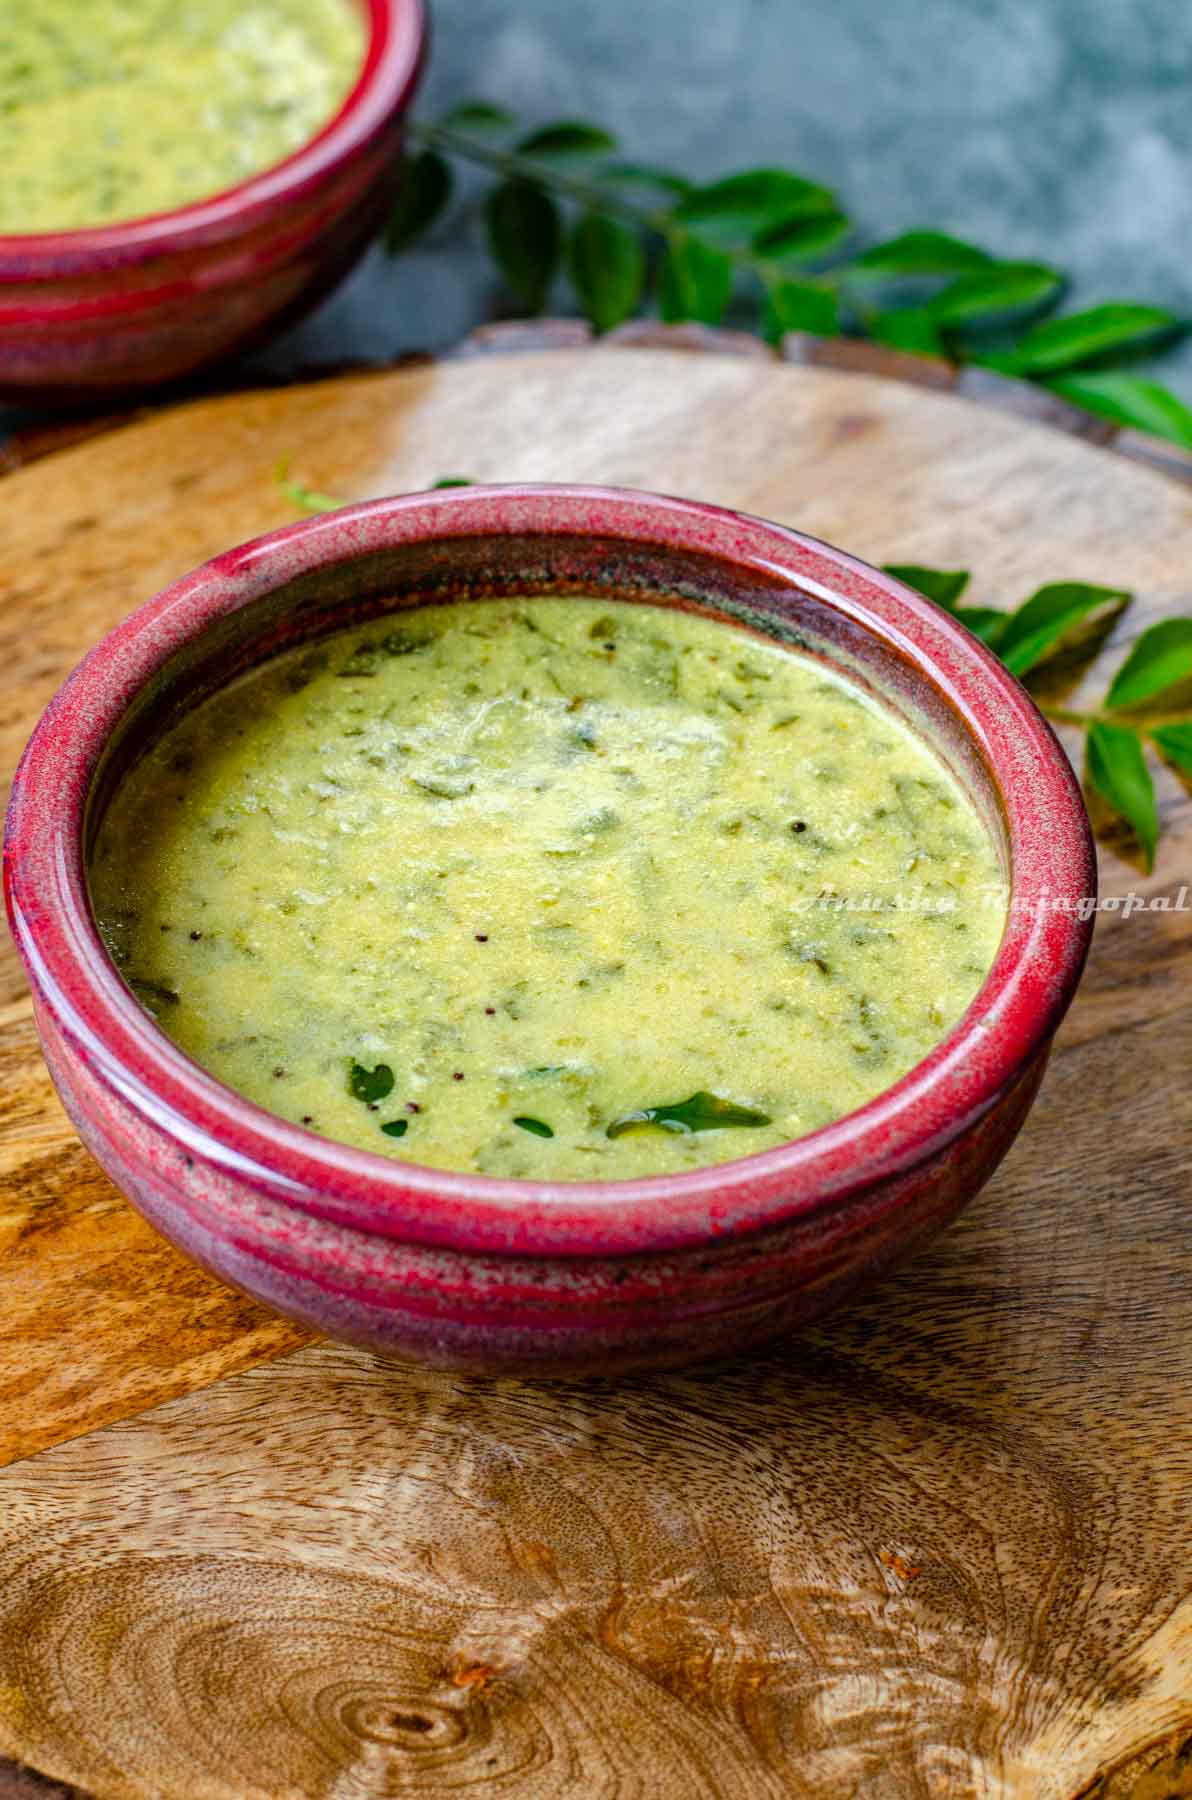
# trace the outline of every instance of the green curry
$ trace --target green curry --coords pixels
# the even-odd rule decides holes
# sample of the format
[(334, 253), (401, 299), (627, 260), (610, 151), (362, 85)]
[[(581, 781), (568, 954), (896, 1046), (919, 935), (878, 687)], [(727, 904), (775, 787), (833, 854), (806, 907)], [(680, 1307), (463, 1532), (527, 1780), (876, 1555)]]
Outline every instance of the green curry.
[(777, 1146), (854, 1109), (905, 1074), (958, 1020), (987, 974), (1005, 922), (1004, 882), (991, 838), (949, 772), (899, 720), (817, 659), (711, 619), (659, 607), (578, 599), (508, 600), (419, 608), (276, 659), (205, 702), (157, 744), (122, 783), (100, 831), (91, 876), (99, 926), (129, 984), (173, 1040), (224, 1081), (277, 1114), (334, 1139), (424, 1164), (518, 1178), (611, 1179), (685, 1169)]
[(0, 233), (35, 233), (98, 226), (175, 208), (233, 186), (292, 153), (317, 133), (340, 107), (362, 66), (365, 46), (364, 14), (352, 0), (4, 0), (0, 17)]

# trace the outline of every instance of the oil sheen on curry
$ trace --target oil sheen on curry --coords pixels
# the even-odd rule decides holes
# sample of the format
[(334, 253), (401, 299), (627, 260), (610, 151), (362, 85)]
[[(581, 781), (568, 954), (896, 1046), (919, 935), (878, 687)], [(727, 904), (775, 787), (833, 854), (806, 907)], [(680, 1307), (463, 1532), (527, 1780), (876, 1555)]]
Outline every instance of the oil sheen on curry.
[(231, 187), (290, 155), (324, 127), (341, 105), (364, 62), (364, 13), (354, 0), (2, 0), (0, 21), (0, 232), (21, 234), (95, 227), (176, 208)]
[(515, 1178), (610, 1180), (676, 1171), (772, 1149), (853, 1110), (904, 1075), (960, 1018), (987, 974), (1004, 926), (1004, 881), (991, 838), (950, 773), (902, 722), (815, 658), (707, 617), (652, 605), (560, 598), (467, 602), (409, 610), (275, 659), (202, 704), (146, 754), (119, 789), (101, 829), (92, 868), (93, 899), (103, 935), (132, 990), (182, 1049), (230, 1086), (287, 1120), (347, 1144), (438, 1167)]

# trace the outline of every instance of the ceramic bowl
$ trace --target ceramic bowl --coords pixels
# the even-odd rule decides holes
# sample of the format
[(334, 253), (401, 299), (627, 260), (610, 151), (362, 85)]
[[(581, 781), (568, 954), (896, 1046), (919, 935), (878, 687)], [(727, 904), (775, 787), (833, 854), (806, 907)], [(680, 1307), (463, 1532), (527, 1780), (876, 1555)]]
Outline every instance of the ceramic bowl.
[[(744, 1348), (824, 1311), (922, 1245), (981, 1187), (1023, 1124), (1083, 963), (1092, 926), (1077, 904), (1095, 891), (1095, 864), (1080, 791), (1060, 746), (1023, 689), (983, 646), (933, 604), (856, 559), (784, 528), (707, 506), (626, 491), (571, 487), (492, 487), (377, 500), (294, 525), (223, 555), (154, 598), (94, 648), (51, 703), (24, 754), (8, 816), (4, 868), (12, 928), (29, 974), (46, 1063), (79, 1134), (124, 1193), (168, 1237), (225, 1280), (319, 1330), (387, 1352), (490, 1371), (591, 1372), (672, 1364)], [(109, 794), (138, 751), (194, 701), (269, 653), (399, 606), (511, 592), (585, 593), (645, 602), (659, 598), (739, 622), (744, 630), (794, 633), (811, 652), (844, 667), (924, 733), (965, 786), (1003, 847), (1013, 902), (996, 962), (970, 1010), (925, 1061), (861, 1110), (782, 1148), (674, 1176), (592, 1184), (509, 1181), (424, 1168), (338, 1145), (282, 1121), (227, 1089), (173, 1046), (125, 987), (95, 931), (84, 880), (89, 846)]]
[(422, 0), (357, 0), (369, 15), (369, 49), (358, 82), (331, 123), (294, 155), (233, 188), (183, 208), (106, 227), (55, 233), (0, 236), (0, 396), (19, 403), (80, 405), (189, 376), (300, 317), (344, 277), (379, 228), (399, 176), (402, 120), (420, 73), (425, 41)]

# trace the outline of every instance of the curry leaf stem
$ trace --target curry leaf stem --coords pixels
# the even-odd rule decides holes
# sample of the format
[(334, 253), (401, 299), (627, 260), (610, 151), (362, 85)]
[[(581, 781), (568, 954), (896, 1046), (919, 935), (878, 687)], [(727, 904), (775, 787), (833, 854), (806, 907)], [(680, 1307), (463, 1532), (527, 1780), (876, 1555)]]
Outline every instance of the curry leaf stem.
[[(699, 234), (671, 217), (666, 208), (644, 206), (598, 182), (587, 180), (552, 164), (479, 140), (446, 126), (413, 119), (406, 129), (412, 142), (473, 162), (509, 179), (526, 180), (546, 188), (580, 206), (618, 218), (661, 237), (669, 245), (700, 239)], [(783, 280), (784, 270), (774, 261), (744, 248), (718, 244), (716, 249), (740, 270), (754, 274), (765, 283)], [(835, 270), (811, 274), (800, 271), (800, 284), (833, 289), (843, 284)]]

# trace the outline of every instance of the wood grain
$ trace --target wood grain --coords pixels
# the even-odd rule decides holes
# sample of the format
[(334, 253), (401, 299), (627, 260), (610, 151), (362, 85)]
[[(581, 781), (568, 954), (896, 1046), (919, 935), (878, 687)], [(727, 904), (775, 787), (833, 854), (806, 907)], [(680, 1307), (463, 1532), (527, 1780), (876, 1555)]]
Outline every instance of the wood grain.
[[(102, 1795), (248, 1797), (481, 1790), (519, 1796), (736, 1796), (1071, 1795), (1103, 1765), (1191, 1723), (1192, 1613), (1186, 1600), (1192, 1488), (1186, 1302), (1192, 1252), (1170, 1234), (1171, 1205), (1192, 1144), (1187, 1111), (1173, 1140), (1168, 1099), (1136, 1077), (1137, 1140), (1124, 1140), (1116, 1105), (1123, 1069), (1192, 1058), (1188, 1012), (1068, 1046), (1058, 1058), (1030, 1132), (988, 1194), (911, 1270), (836, 1320), (754, 1360), (631, 1385), (454, 1381), (324, 1345), (283, 1359), (0, 1472), (1, 1743), (55, 1776)], [(1139, 1141), (1165, 1145), (1140, 1164)]]
[(46, 1445), (128, 1414), (307, 1341), (310, 1335), (213, 1280), (167, 1245), (123, 1200), (79, 1142), (61, 1108), (40, 1058), (28, 1000), (22, 999), (0, 1010), (0, 1085), (4, 1128), (0, 1151), (0, 1463), (32, 1454)]
[[(965, 397), (1026, 420), (1044, 423), (1165, 472), (1172, 478), (1192, 485), (1192, 450), (1113, 422), (1067, 402), (1044, 387), (972, 364), (954, 364), (940, 357), (903, 352), (884, 345), (848, 337), (824, 337), (805, 332), (788, 332), (780, 345), (772, 348), (754, 333), (696, 324), (668, 325), (652, 319), (633, 319), (598, 339), (587, 321), (573, 317), (503, 321), (478, 327), (448, 355), (463, 357), (515, 350), (574, 349), (594, 344), (673, 349), (754, 357), (864, 374)], [(145, 406), (121, 416), (98, 414), (36, 424), (8, 437), (0, 446), (0, 475), (156, 409)], [(278, 378), (283, 386), (299, 380), (333, 379), (364, 370), (416, 366), (431, 359), (415, 351), (378, 365), (352, 359)], [(226, 390), (218, 384), (214, 391), (243, 391), (244, 381), (234, 379)]]
[[(1185, 1785), (1192, 1720), (1192, 1401), (1187, 1212), (1192, 1182), (1192, 912), (1103, 916), (1087, 976), (1027, 1131), (987, 1193), (913, 1268), (839, 1317), (756, 1360), (649, 1382), (558, 1386), (445, 1379), (324, 1345), (276, 1357), (294, 1339), (156, 1242), (89, 1163), (47, 1090), (12, 954), (0, 1018), (0, 1458), (42, 1453), (0, 1471), (0, 1750), (98, 1800), (274, 1800), (479, 1790), (517, 1800), (809, 1796), (1156, 1799)], [(1192, 611), (1192, 494), (1164, 476), (1040, 425), (862, 373), (616, 346), (474, 360), (196, 404), (59, 452), (0, 484), (0, 643), (11, 677), (0, 704), (0, 757), (7, 766), (65, 668), (117, 617), (204, 555), (292, 516), (272, 472), (283, 453), (305, 482), (349, 497), (426, 484), (440, 475), (625, 481), (745, 506), (883, 559), (972, 567), (974, 603), (1010, 604), (1041, 581), (1071, 576), (1136, 588), (1139, 602), (1077, 694), (1097, 692), (1125, 640), (1164, 611)], [(1192, 875), (1192, 804), (1165, 772), (1160, 864), (1145, 881), (1119, 839), (1103, 850), (1106, 891), (1169, 894)]]

